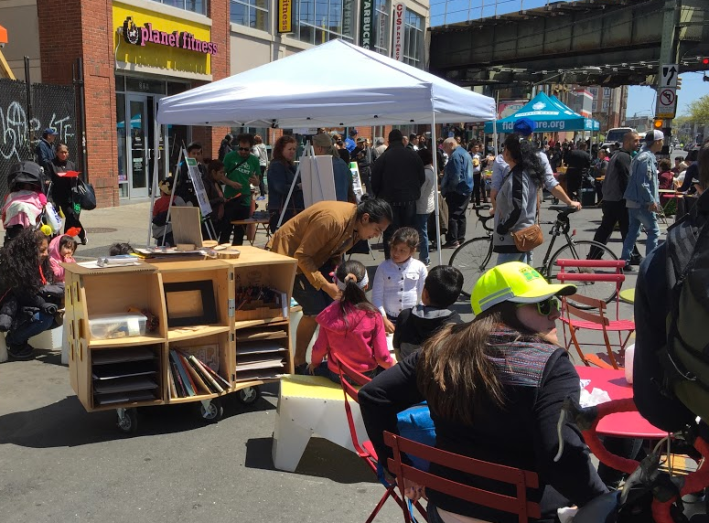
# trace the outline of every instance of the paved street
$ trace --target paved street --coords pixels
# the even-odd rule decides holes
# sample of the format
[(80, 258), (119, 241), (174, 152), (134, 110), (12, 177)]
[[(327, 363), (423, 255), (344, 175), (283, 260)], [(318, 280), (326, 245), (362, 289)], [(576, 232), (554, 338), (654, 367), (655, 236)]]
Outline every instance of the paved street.
[[(274, 426), (277, 386), (268, 387), (254, 409), (243, 408), (232, 397), (227, 397), (224, 419), (215, 425), (207, 425), (197, 416), (195, 405), (144, 408), (141, 412), (139, 432), (135, 437), (124, 437), (115, 427), (116, 414), (112, 411), (88, 414), (79, 403), (69, 385), (67, 368), (59, 364), (59, 354), (42, 351), (35, 361), (0, 364), (0, 519), (1, 523), (68, 522), (171, 522), (198, 522), (223, 523), (241, 521), (293, 522), (364, 521), (384, 491), (355, 455), (324, 440), (313, 438), (295, 474), (274, 470), (271, 458), (271, 437)], [(84, 213), (83, 220), (89, 232), (90, 245), (77, 251), (78, 256), (106, 254), (110, 244), (120, 240), (143, 246), (147, 238), (148, 202)], [(591, 208), (571, 217), (579, 238), (591, 238), (600, 220), (600, 210)], [(401, 521), (401, 515), (395, 504), (388, 503), (378, 521)], [(383, 252), (375, 251), (375, 258), (359, 254), (359, 259), (373, 270), (383, 258)], [(470, 320), (470, 304), (461, 302), (455, 306)], [(619, 254), (621, 246), (618, 232), (610, 246)], [(477, 235), (472, 213), (467, 236)], [(629, 318), (633, 309), (623, 305), (623, 314)], [(263, 245), (265, 238), (259, 235), (255, 245)], [(546, 210), (543, 219), (551, 219), (554, 214)], [(635, 276), (630, 277), (627, 285), (634, 285)], [(444, 251), (445, 261), (452, 251)]]

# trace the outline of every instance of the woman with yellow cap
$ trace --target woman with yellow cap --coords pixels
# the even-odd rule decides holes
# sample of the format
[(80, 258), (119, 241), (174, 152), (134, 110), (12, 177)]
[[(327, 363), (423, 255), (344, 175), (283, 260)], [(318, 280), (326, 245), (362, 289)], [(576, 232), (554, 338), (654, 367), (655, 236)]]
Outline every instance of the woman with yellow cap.
[[(538, 472), (540, 487), (529, 493), (529, 500), (540, 503), (542, 518), (529, 521), (554, 522), (558, 508), (573, 504), (581, 506), (607, 491), (591, 462), (587, 449), (576, 426), (567, 421), (563, 427), (564, 451), (558, 462), (553, 461), (558, 448), (557, 424), (563, 402), (569, 396), (578, 400), (580, 393), (579, 378), (565, 350), (557, 345), (556, 323), (559, 313), (559, 297), (576, 293), (574, 285), (551, 285), (533, 268), (518, 261), (499, 265), (483, 274), (473, 290), (471, 301), (475, 318), (471, 323), (445, 327), (426, 343), (421, 351), (381, 374), (360, 390), (359, 397), (364, 422), (381, 464), (386, 464), (392, 452), (383, 442), (383, 431), (397, 432), (397, 413), (427, 400), (436, 429), (436, 448), (490, 462)], [(429, 523), (496, 522), (518, 521), (516, 515), (466, 502), (442, 492), (427, 490)], [(498, 483), (452, 471), (432, 464), (430, 471), (452, 480), (511, 495)], [(421, 492), (414, 484), (409, 492)]]

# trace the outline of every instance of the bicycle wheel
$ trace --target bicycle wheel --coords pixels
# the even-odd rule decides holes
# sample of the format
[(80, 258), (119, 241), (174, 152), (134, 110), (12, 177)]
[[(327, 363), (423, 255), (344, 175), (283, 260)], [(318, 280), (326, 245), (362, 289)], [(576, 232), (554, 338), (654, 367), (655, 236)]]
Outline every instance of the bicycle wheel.
[(448, 265), (455, 267), (460, 270), (464, 277), (463, 287), (461, 294), (469, 298), (473, 288), (482, 273), (493, 266), (490, 262), (492, 254), (492, 239), (488, 237), (480, 237), (466, 241), (453, 252)]
[[(561, 247), (552, 257), (546, 268), (546, 274), (550, 283), (557, 283), (556, 274), (561, 270), (556, 264), (556, 259), (569, 259), (584, 260), (588, 259), (605, 260), (617, 260), (617, 257), (610, 248), (598, 242), (587, 240), (579, 240)], [(572, 282), (578, 287), (578, 293), (588, 297), (609, 302), (616, 297), (616, 284), (612, 282)], [(569, 267), (566, 272), (577, 272), (601, 274), (606, 273), (616, 273), (614, 268), (577, 268)], [(568, 301), (578, 308), (588, 308), (587, 306), (574, 302), (571, 296)], [(589, 256), (593, 250), (593, 256)]]

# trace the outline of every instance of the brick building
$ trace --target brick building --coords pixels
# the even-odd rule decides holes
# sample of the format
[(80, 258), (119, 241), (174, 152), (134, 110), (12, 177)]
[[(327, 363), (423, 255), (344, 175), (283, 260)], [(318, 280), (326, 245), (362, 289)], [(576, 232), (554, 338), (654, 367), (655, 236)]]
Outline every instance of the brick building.
[[(10, 0), (0, 3), (0, 18), (10, 34), (10, 44), (4, 50), (10, 66), (18, 77), (23, 78), (22, 56), (29, 55), (32, 82), (72, 84), (72, 66), (83, 59), (86, 115), (87, 175), (95, 187), (99, 206), (116, 206), (123, 199), (147, 198), (154, 173), (161, 179), (174, 170), (182, 143), (201, 141), (206, 157), (215, 157), (224, 134), (246, 130), (263, 135), (267, 143), (272, 143), (278, 134), (270, 129), (211, 128), (175, 125), (159, 126), (153, 122), (161, 98), (268, 63), (335, 38), (361, 43), (363, 37), (364, 10), (369, 9), (371, 47), (384, 55), (392, 52), (394, 0), (291, 0), (293, 28), (290, 33), (279, 35), (277, 27), (278, 0)], [(423, 69), (427, 63), (426, 29), (429, 25), (429, 0), (404, 0), (406, 7), (403, 61)], [(360, 129), (360, 134), (367, 137), (385, 135), (387, 128)], [(346, 64), (341, 64), (344, 74), (365, 74), (361, 71), (349, 71)]]

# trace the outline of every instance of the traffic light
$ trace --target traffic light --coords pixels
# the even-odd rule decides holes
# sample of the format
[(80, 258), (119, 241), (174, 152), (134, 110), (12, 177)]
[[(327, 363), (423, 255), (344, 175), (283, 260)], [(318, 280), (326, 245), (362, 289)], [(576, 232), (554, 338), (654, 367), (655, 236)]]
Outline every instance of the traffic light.
[(709, 66), (709, 57), (703, 57), (701, 60), (702, 65), (707, 66)]
[(655, 118), (653, 122), (653, 128), (657, 130), (661, 130), (663, 127), (663, 119), (659, 118)]
[(677, 79), (676, 89), (679, 90), (681, 90), (682, 84), (682, 78), (678, 76)]

